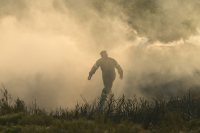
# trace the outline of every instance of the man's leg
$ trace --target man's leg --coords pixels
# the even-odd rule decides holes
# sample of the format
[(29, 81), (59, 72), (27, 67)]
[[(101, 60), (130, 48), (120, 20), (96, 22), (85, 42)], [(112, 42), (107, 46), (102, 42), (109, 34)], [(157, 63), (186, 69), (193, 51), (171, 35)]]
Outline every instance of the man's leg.
[(104, 105), (105, 105), (106, 99), (111, 93), (112, 95), (112, 90), (111, 90), (113, 83), (114, 79), (108, 78), (103, 78), (104, 84), (104, 89), (102, 91), (100, 103), (101, 108), (103, 109)]

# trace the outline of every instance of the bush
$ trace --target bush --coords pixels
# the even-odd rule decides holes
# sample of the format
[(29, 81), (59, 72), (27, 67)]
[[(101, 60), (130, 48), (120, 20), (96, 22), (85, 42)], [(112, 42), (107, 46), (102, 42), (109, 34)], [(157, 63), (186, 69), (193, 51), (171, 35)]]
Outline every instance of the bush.
[(162, 119), (161, 123), (158, 127), (157, 130), (158, 132), (167, 133), (176, 133), (184, 129), (184, 127), (186, 123), (183, 119), (183, 117), (180, 111), (181, 110), (176, 110), (178, 111), (170, 112), (166, 112), (166, 113)]
[(19, 121), (19, 125), (32, 125), (30, 124), (41, 126), (50, 126), (53, 122), (53, 117), (49, 116), (50, 115), (46, 115), (34, 114), (36, 115), (32, 115), (28, 116), (30, 115), (26, 115), (21, 119)]
[(14, 125), (18, 124), (18, 121), (23, 118), (25, 118), (23, 117), (27, 115), (26, 114), (22, 112), (21, 113), (13, 114), (8, 114), (0, 117), (0, 124), (3, 125), (7, 125), (14, 124)]
[(17, 99), (15, 102), (15, 104), (13, 110), (15, 113), (22, 112), (26, 112), (25, 102), (21, 100), (18, 98)]

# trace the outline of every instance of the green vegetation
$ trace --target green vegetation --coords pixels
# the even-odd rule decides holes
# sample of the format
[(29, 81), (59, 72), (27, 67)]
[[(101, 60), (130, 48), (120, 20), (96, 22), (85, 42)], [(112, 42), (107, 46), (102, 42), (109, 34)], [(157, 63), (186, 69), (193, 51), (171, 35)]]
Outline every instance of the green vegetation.
[(13, 104), (12, 99), (10, 95), (4, 86), (4, 90), (1, 90), (2, 94), (0, 105), (0, 132), (5, 133), (56, 133), (54, 132), (63, 133), (72, 133), (77, 132), (94, 133), (92, 132), (101, 133), (119, 133), (123, 132), (138, 133), (157, 133), (161, 132), (166, 133), (189, 132), (191, 133), (196, 132), (200, 132), (200, 120), (199, 122), (200, 114), (200, 102), (194, 99), (189, 92), (188, 96), (184, 96), (181, 100), (177, 98), (172, 98), (167, 102), (160, 97), (155, 98), (153, 103), (150, 103), (146, 100), (142, 99), (138, 102), (136, 98), (133, 100), (128, 99), (126, 100), (124, 96), (116, 100), (114, 100), (112, 96), (109, 100), (108, 98), (107, 104), (104, 110), (100, 110), (98, 106), (99, 101), (95, 101), (91, 104), (87, 103), (87, 101), (83, 98), (85, 102), (81, 107), (78, 103), (74, 110), (66, 110), (62, 109), (54, 111), (47, 112), (38, 108), (37, 107), (36, 103), (28, 110), (23, 101), (18, 98)]

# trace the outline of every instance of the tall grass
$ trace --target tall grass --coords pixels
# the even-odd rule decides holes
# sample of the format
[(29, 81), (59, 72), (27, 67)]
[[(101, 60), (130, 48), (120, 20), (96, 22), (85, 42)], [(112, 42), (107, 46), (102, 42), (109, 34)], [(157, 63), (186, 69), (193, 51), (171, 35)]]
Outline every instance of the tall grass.
[[(187, 131), (192, 131), (195, 127), (195, 131), (200, 131), (196, 126), (200, 126), (200, 100), (194, 99), (189, 90), (187, 95), (183, 96), (181, 99), (177, 98), (172, 98), (168, 101), (164, 100), (162, 96), (158, 96), (151, 102), (141, 98), (139, 100), (134, 96), (132, 100), (130, 99), (126, 99), (124, 95), (118, 99), (114, 99), (114, 96), (112, 96), (107, 99), (105, 108), (102, 110), (99, 105), (100, 101), (100, 98), (95, 99), (92, 103), (88, 103), (85, 98), (82, 97), (84, 102), (83, 104), (77, 103), (74, 109), (70, 110), (61, 108), (48, 112), (43, 109), (39, 109), (37, 106), (36, 99), (29, 108), (27, 108), (24, 101), (19, 99), (13, 100), (10, 94), (4, 86), (1, 90), (0, 113), (0, 131), (8, 130), (8, 128), (10, 132), (10, 125), (15, 130), (22, 132), (22, 131), (26, 132), (33, 129), (37, 129), (42, 131), (47, 130), (57, 131), (62, 132), (60, 130), (73, 132), (81, 127), (86, 131), (91, 132), (95, 131), (96, 132), (116, 132), (125, 130), (128, 132), (144, 132), (142, 131), (151, 132), (177, 132), (182, 130)], [(24, 129), (27, 124), (30, 127), (26, 130)], [(79, 127), (72, 127), (73, 124)]]

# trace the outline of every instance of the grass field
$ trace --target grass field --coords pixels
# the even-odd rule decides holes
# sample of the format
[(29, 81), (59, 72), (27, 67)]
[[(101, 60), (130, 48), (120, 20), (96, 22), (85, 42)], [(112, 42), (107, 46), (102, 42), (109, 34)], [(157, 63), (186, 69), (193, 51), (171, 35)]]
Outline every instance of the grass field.
[(193, 133), (200, 132), (200, 120), (199, 122), (200, 114), (200, 102), (196, 99), (191, 96), (190, 92), (185, 96), (181, 99), (176, 98), (172, 98), (167, 101), (163, 100), (161, 95), (161, 97), (154, 98), (154, 102), (148, 102), (147, 100), (141, 99), (139, 101), (135, 98), (134, 100), (126, 99), (124, 96), (115, 100), (112, 97), (108, 99), (105, 107), (103, 111), (98, 108), (99, 99), (90, 104), (86, 102), (84, 98), (85, 103), (81, 105), (77, 104), (73, 110), (60, 109), (54, 110), (47, 112), (43, 109), (39, 109), (36, 102), (29, 108), (26, 107), (25, 102), (19, 99), (19, 98), (11, 102), (12, 97), (5, 88), (1, 91), (2, 95), (0, 103), (0, 132), (5, 133), (80, 133), (124, 133), (155, 133), (159, 132), (166, 133), (183, 133), (188, 132)]

